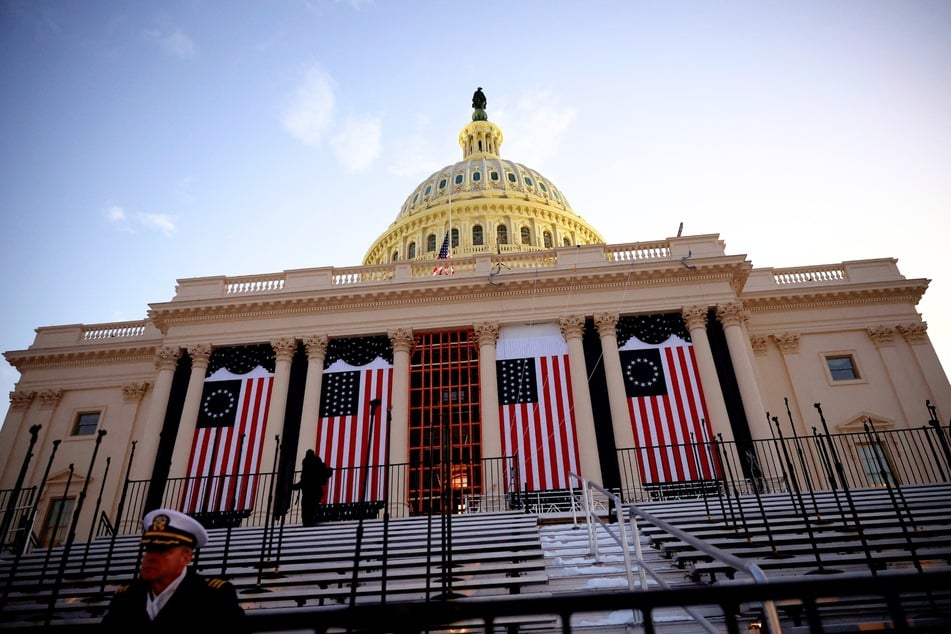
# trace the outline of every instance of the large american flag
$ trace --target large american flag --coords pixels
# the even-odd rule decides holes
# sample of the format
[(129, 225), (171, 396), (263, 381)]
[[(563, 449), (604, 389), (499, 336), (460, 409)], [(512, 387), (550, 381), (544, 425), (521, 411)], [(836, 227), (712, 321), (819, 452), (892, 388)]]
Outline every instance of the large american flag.
[(273, 379), (273, 354), (267, 345), (214, 350), (205, 380), (187, 471), (188, 483), (182, 494), (181, 507), (184, 512), (243, 510), (253, 509), (257, 473), (259, 473)]
[(517, 456), (520, 472), (519, 487), (532, 491), (568, 488), (568, 472), (580, 473), (580, 460), (570, 383), (567, 346), (556, 325), (502, 327), (497, 348), (497, 371), (503, 456)]
[(449, 263), (450, 257), (450, 234), (447, 232), (437, 257), (437, 262), (433, 270), (433, 275), (450, 275), (454, 274), (454, 267)]
[[(332, 342), (326, 360), (331, 364), (324, 368), (319, 417), (317, 423), (317, 453), (334, 471), (325, 492), (327, 503), (343, 503), (361, 501), (380, 501), (384, 499), (384, 469), (388, 439), (388, 412), (392, 399), (392, 350), (381, 350), (381, 355), (367, 361), (368, 351), (373, 355), (380, 344), (379, 338), (363, 338)], [(375, 408), (370, 405), (377, 398), (380, 404)]]
[(630, 337), (618, 348), (639, 462), (641, 481), (646, 484), (692, 481), (715, 478), (717, 469), (710, 443), (712, 439), (703, 393), (698, 374), (695, 352), (678, 315), (658, 315), (631, 319), (636, 320), (619, 329), (619, 339)]

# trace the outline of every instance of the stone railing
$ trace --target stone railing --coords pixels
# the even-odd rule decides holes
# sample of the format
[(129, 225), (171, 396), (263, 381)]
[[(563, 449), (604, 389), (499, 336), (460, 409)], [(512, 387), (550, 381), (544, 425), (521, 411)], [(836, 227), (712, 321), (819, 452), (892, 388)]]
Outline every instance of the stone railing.
[(781, 285), (796, 284), (812, 282), (822, 282), (839, 281), (848, 279), (846, 270), (842, 264), (837, 265), (830, 265), (811, 267), (802, 267), (779, 269), (774, 269), (773, 276), (776, 284)]
[(82, 341), (124, 338), (140, 337), (144, 336), (148, 322), (145, 320), (122, 322), (94, 325), (84, 325), (80, 327), (81, 331), (81, 337)]
[[(646, 263), (680, 259), (684, 257), (715, 257), (723, 255), (723, 244), (714, 234), (656, 241), (611, 245), (602, 244), (529, 250), (506, 244), (496, 252), (470, 253), (449, 258), (444, 266), (451, 266), (454, 276), (486, 275), (497, 269), (517, 270), (556, 269), (572, 270), (582, 267), (597, 267)], [(372, 284), (403, 283), (418, 280), (450, 277), (435, 274), (434, 269), (440, 262), (431, 257), (372, 266), (330, 267), (290, 270), (277, 273), (236, 277), (215, 276), (180, 280), (174, 301), (204, 300), (239, 295), (322, 291), (339, 287)]]

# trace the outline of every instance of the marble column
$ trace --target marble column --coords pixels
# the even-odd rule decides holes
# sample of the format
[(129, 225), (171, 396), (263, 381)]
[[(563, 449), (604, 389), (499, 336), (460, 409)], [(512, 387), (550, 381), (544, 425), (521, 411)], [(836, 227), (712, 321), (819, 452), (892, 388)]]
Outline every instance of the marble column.
[[(273, 461), (277, 448), (276, 436), (280, 436), (282, 443), (285, 436), (284, 431), (285, 417), (292, 360), (297, 348), (297, 340), (292, 337), (275, 339), (270, 343), (275, 353), (275, 370), (273, 379), (267, 416), (267, 425), (260, 456), (261, 465), (252, 465), (249, 469), (253, 472), (273, 469)], [(246, 437), (242, 455), (247, 455), (249, 449)]]
[(499, 415), (499, 407), (496, 362), (496, 347), (499, 335), (499, 326), (495, 323), (481, 323), (473, 325), (480, 347), (480, 357), (479, 361), (481, 393), (480, 397), (481, 407), (481, 441), (482, 459), (502, 457), (502, 448)]
[(186, 477), (187, 473), (188, 463), (194, 438), (198, 415), (200, 409), (206, 371), (208, 366), (212, 348), (210, 344), (198, 344), (186, 348), (192, 360), (192, 366), (187, 388), (185, 400), (175, 441), (169, 474), (170, 478)]
[(708, 418), (707, 422), (714, 435), (722, 435), (723, 441), (732, 442), (734, 438), (706, 330), (708, 309), (705, 305), (694, 305), (683, 309), (682, 314), (691, 337), (692, 342), (697, 361), (699, 376), (704, 395)]
[(136, 449), (130, 473), (130, 480), (149, 480), (153, 472), (159, 446), (161, 432), (163, 428), (175, 371), (182, 352), (181, 348), (168, 346), (157, 349), (154, 363), (157, 371), (156, 377), (148, 400), (149, 406), (147, 416), (142, 420), (136, 420), (130, 440), (136, 441)]
[(581, 463), (579, 476), (603, 486), (604, 484), (601, 471), (599, 454), (587, 378), (587, 372), (583, 344), (583, 337), (585, 321), (584, 316), (568, 316), (560, 319), (559, 324), (562, 335), (567, 343), (574, 413)]
[[(409, 511), (408, 500), (408, 471), (409, 453), (408, 442), (409, 438), (408, 425), (410, 357), (414, 341), (412, 329), (402, 328), (387, 332), (393, 348), (393, 382), (392, 397), (388, 435), (389, 453), (389, 478), (388, 495), (390, 515), (397, 517), (407, 516)], [(382, 412), (381, 416), (386, 416), (387, 412)]]
[[(593, 316), (600, 337), (605, 374), (615, 447), (619, 450), (633, 448), (635, 441), (623, 376), (623, 371), (620, 360), (616, 328), (619, 317), (618, 313), (600, 313)], [(640, 488), (640, 476), (636, 469), (626, 469), (621, 465), (622, 491), (634, 491)]]
[[(899, 324), (896, 328), (908, 344), (917, 363), (922, 380), (926, 385), (928, 394), (927, 398), (936, 409), (940, 420), (947, 422), (951, 413), (951, 384), (946, 379), (945, 371), (927, 334), (927, 322), (914, 322), (905, 324)], [(932, 377), (936, 380), (928, 381), (927, 377)]]
[[(25, 420), (27, 413), (37, 394), (33, 391), (18, 390), (9, 392), (10, 405), (3, 425), (0, 429), (0, 440), (8, 450), (8, 459), (0, 468), (0, 488), (7, 489), (12, 489), (17, 479), (31, 439), (30, 425), (26, 424)], [(33, 446), (34, 461), (46, 449), (40, 444), (38, 435), (38, 442)]]
[(326, 335), (312, 335), (303, 339), (308, 361), (300, 432), (296, 453), (297, 457), (295, 465), (299, 465), (308, 449), (317, 449), (317, 423), (319, 415), (323, 371), (329, 340)]
[(724, 328), (724, 332), (748, 424), (753, 440), (769, 439), (773, 437), (767, 417), (767, 411), (764, 405), (752, 361), (752, 347), (744, 325), (747, 315), (740, 301), (718, 305), (716, 314)]

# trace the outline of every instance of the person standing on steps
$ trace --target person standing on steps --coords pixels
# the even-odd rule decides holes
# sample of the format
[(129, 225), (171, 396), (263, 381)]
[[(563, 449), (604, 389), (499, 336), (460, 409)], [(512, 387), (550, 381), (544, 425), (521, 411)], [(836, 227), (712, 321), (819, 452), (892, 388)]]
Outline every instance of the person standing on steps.
[(292, 490), (299, 490), (300, 494), (302, 517), (303, 526), (315, 526), (319, 521), (319, 509), (324, 493), (324, 489), (333, 471), (312, 449), (308, 449), (302, 461), (301, 476), (300, 480), (292, 486)]

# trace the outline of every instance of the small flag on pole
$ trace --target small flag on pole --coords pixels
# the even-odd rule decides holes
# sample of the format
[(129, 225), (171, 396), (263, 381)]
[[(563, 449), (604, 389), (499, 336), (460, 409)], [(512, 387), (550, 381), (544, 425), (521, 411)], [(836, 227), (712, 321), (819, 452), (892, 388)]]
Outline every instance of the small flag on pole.
[(450, 264), (446, 263), (445, 261), (450, 259), (450, 234), (448, 230), (437, 258), (437, 263), (434, 267), (433, 271), (433, 275), (450, 275), (454, 274), (454, 267)]

